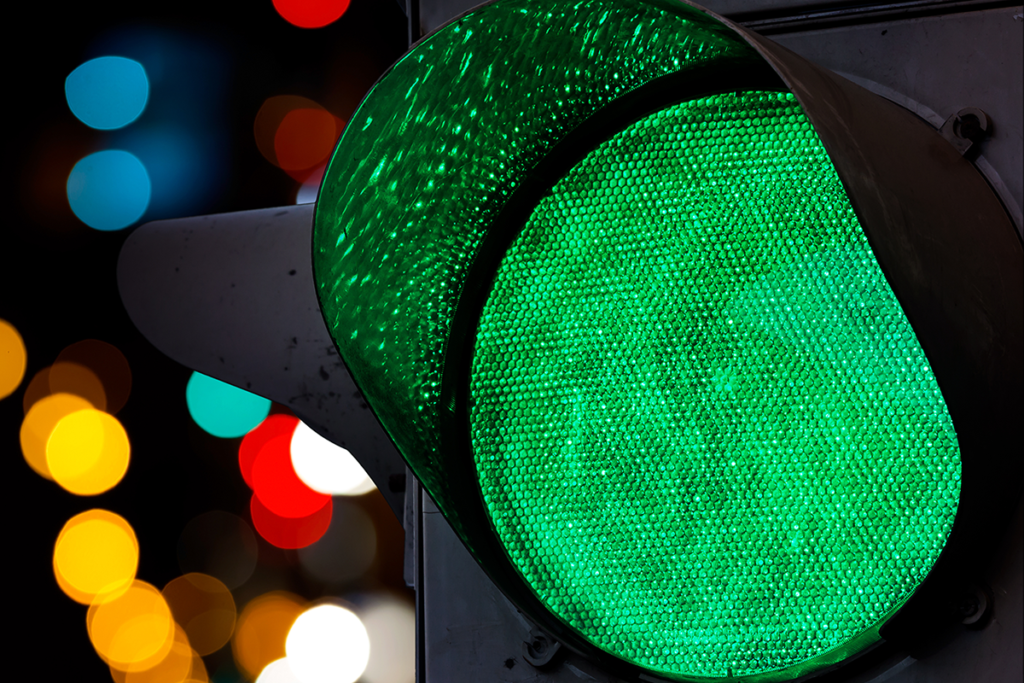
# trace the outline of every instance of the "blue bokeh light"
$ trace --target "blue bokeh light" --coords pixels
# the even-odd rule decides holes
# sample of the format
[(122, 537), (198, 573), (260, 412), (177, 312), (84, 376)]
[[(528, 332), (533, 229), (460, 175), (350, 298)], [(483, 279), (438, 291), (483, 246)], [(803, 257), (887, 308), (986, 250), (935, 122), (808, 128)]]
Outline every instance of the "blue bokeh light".
[(224, 167), (222, 148), (223, 141), (199, 127), (189, 127), (167, 122), (134, 125), (110, 135), (110, 146), (129, 151), (140, 159), (148, 171), (152, 184), (152, 194), (147, 214), (147, 220), (202, 213), (216, 196), (228, 172)]
[(189, 411), (195, 422), (205, 431), (214, 436), (222, 438), (231, 438), (243, 436), (262, 422), (269, 413), (272, 401), (197, 372), (193, 372), (186, 386), (186, 400)]
[(104, 231), (118, 230), (127, 227), (137, 221), (146, 211), (151, 197), (151, 183), (146, 168), (136, 156), (123, 150), (105, 150), (88, 155), (75, 164), (67, 180), (67, 196), (71, 209), (80, 220), (90, 227)]
[(65, 80), (65, 92), (68, 104), (73, 114), (85, 124), (95, 129), (110, 130), (124, 127), (138, 118), (145, 108), (149, 97), (149, 81), (144, 67), (137, 61), (123, 57), (106, 56), (87, 61), (72, 71)]

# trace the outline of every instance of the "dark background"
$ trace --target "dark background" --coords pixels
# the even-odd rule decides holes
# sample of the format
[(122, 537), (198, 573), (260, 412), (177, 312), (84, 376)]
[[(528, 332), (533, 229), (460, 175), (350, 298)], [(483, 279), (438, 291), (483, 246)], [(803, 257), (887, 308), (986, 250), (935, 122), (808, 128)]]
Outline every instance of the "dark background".
[[(407, 48), (407, 20), (397, 0), (354, 0), (344, 17), (326, 28), (309, 30), (292, 27), (277, 14), (269, 0), (254, 2), (96, 3), (27, 3), (6, 16), (4, 95), (7, 124), (3, 158), (5, 218), (0, 240), (0, 316), (20, 330), (28, 352), (28, 369), (19, 390), (0, 402), (0, 445), (4, 462), (3, 568), (8, 662), (1, 677), (28, 676), (36, 680), (111, 681), (108, 669), (92, 650), (85, 628), (86, 609), (60, 592), (52, 573), (52, 548), (60, 528), (74, 514), (98, 506), (123, 515), (136, 530), (142, 553), (137, 577), (160, 587), (179, 574), (177, 540), (188, 520), (216, 508), (248, 518), (249, 493), (237, 469), (237, 439), (217, 439), (200, 430), (188, 415), (184, 389), (191, 371), (163, 356), (134, 329), (120, 302), (115, 275), (119, 247), (135, 227), (109, 233), (93, 230), (74, 218), (66, 199), (65, 182), (74, 163), (95, 150), (130, 147), (132, 136), (150, 127), (171, 126), (191, 141), (191, 156), (178, 161), (176, 182), (186, 190), (158, 197), (160, 179), (153, 172), (154, 198), (139, 224), (157, 218), (252, 209), (293, 203), (298, 183), (261, 157), (254, 140), (253, 121), (260, 106), (269, 96), (285, 94), (310, 97), (346, 121), (367, 89)], [(21, 458), (18, 434), (23, 415), (22, 398), (28, 381), (66, 346), (89, 337), (115, 344), (129, 360), (133, 375), (132, 395), (118, 415), (132, 442), (132, 461), (125, 477), (113, 490), (92, 498), (77, 497), (36, 475)], [(370, 573), (351, 585), (327, 587), (303, 577), (292, 551), (279, 551), (260, 540), (260, 563), (253, 578), (234, 592), (239, 609), (259, 592), (285, 588), (312, 600), (325, 595), (383, 589), (408, 596), (401, 579), (402, 530), (377, 492), (357, 499), (372, 514), (378, 530), (378, 561)], [(71, 114), (64, 96), (64, 78), (85, 60), (104, 55), (128, 56), (142, 61), (150, 77), (150, 101), (140, 119), (121, 131), (92, 131)], [(228, 646), (205, 659), (212, 681), (227, 683), (237, 680)]]

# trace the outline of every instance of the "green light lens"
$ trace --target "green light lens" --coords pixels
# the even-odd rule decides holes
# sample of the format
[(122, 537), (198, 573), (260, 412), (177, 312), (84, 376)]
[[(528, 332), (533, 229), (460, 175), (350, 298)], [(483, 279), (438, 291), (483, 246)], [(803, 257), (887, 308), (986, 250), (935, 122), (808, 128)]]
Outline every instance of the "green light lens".
[(479, 323), (471, 376), (471, 438), (485, 506), (511, 561), (545, 606), (596, 646), (642, 667), (673, 676), (714, 677), (808, 673), (871, 644), (881, 623), (906, 601), (933, 566), (951, 530), (960, 492), (960, 457), (955, 432), (929, 364), (867, 241), (823, 146), (791, 94), (751, 92), (711, 96), (664, 109), (628, 127), (579, 162), (539, 204), (503, 260)]
[(506, 0), (481, 7), (422, 41), (379, 82), (349, 122), (329, 167), (317, 206), (314, 261), (319, 296), (328, 328), (358, 385), (414, 471), (458, 530), (457, 491), (451, 491), (440, 440), (441, 388), (446, 344), (471, 262), (508, 199), (560, 141), (602, 108), (657, 78), (678, 72), (711, 73), (761, 59), (737, 36), (694, 8), (669, 0), (544, 0)]

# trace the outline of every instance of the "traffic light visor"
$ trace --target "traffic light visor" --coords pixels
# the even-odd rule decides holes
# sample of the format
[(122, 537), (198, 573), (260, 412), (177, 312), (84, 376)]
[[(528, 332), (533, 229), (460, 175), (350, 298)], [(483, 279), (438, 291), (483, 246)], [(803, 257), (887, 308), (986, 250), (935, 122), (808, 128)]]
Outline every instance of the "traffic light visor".
[(674, 680), (784, 680), (822, 670), (879, 641), (879, 628), (919, 587), (945, 547), (959, 504), (961, 464), (957, 435), (929, 361), (875, 254), (825, 148), (800, 105), (748, 44), (713, 18), (687, 5), (662, 0), (577, 3), (500, 0), (457, 19), (419, 43), (381, 79), (350, 121), (326, 173), (314, 225), (314, 271), (326, 324), (357, 384), (419, 479), (484, 569), (528, 615), (572, 647), (646, 674)]

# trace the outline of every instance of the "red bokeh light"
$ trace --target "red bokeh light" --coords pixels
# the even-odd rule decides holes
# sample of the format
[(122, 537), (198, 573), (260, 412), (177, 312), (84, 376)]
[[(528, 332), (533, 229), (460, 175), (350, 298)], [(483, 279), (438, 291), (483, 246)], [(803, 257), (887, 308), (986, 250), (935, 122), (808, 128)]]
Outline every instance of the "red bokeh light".
[(303, 28), (319, 28), (327, 25), (335, 21), (343, 15), (349, 6), (351, 0), (273, 0), (274, 7), (285, 20), (294, 25)]
[(299, 422), (298, 418), (285, 414), (271, 414), (255, 428), (245, 435), (239, 447), (239, 466), (243, 479), (250, 489), (254, 488), (252, 477), (252, 469), (261, 449), (270, 441), (276, 437), (285, 435), (290, 439)]
[(330, 495), (315, 491), (299, 479), (292, 465), (290, 451), (291, 433), (273, 437), (261, 448), (253, 465), (251, 474), (254, 492), (262, 505), (276, 515), (288, 518), (297, 518), (308, 517), (319, 510), (330, 501)]
[(274, 142), (275, 156), (280, 167), (287, 172), (304, 171), (319, 165), (326, 160), (332, 151), (341, 131), (340, 120), (329, 112), (322, 109), (301, 108), (291, 110), (284, 116), (275, 133)]
[(270, 543), (280, 548), (295, 549), (308, 546), (320, 539), (328, 529), (332, 517), (333, 505), (331, 497), (327, 496), (326, 504), (313, 514), (305, 517), (295, 518), (288, 518), (277, 515), (265, 507), (254, 492), (251, 501), (250, 509), (253, 525), (261, 536)]

